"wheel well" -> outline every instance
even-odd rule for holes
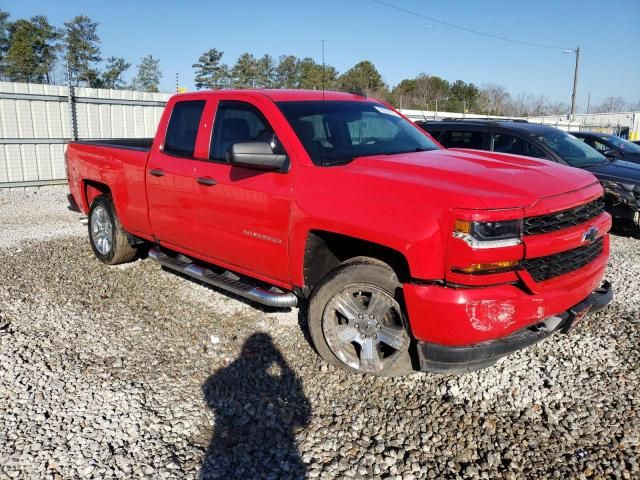
[[[96,181],[90,180],[84,180],[84,191],[87,207],[90,208],[93,201],[96,197],[105,194],[110,194],[111,192],[109,187],[105,184]]]
[[[374,258],[384,262],[390,266],[396,273],[401,282],[408,280],[410,276],[409,266],[405,257],[398,251],[382,245],[356,238],[330,232],[320,231],[311,231],[308,237],[305,250],[304,267],[304,274],[305,286],[311,289],[329,272],[351,258],[364,256]]]

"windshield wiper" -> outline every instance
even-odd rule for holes
[[[430,148],[420,147],[413,148],[415,149],[405,151],[393,152],[385,154],[386,155],[394,155],[410,153],[421,152],[432,151],[437,149]]]
[[[585,168],[597,166],[603,165],[609,162],[605,161],[603,162],[586,164],[578,166],[580,167],[578,168]]]

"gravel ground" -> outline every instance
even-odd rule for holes
[[[617,299],[606,311],[590,316],[573,334],[553,338],[506,359],[489,369],[460,376],[421,374],[392,379],[355,376],[328,367],[312,352],[299,328],[299,311],[267,311],[167,272],[148,260],[109,269],[94,259],[77,215],[65,210],[64,189],[40,189],[37,194],[13,192],[0,194],[0,478],[404,478],[640,478],[640,261],[640,240],[615,236],[609,276],[615,283]]]

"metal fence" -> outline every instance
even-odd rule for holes
[[[74,139],[145,138],[153,137],[164,106],[171,94],[88,88],[5,82],[0,82],[0,188],[26,187],[66,183],[64,156],[65,144]],[[404,109],[403,113],[413,120],[428,120],[452,117],[481,118],[485,116],[450,112],[438,112]],[[585,125],[586,119],[577,119],[573,123],[558,117],[529,117],[530,122],[547,124],[566,130],[578,130]],[[632,125],[626,129],[630,137],[640,138],[640,114],[632,112]],[[589,118],[591,125],[596,120]]]
[[[64,157],[65,144],[74,139],[137,138],[153,137],[164,106],[171,94],[88,88],[5,82],[0,82],[0,188],[37,186],[66,183]]]

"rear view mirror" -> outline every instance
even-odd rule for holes
[[[232,145],[230,159],[231,163],[235,165],[266,170],[271,170],[286,171],[288,164],[288,158],[286,154],[273,152],[272,144],[268,142],[256,142],[246,142],[236,143]]]

